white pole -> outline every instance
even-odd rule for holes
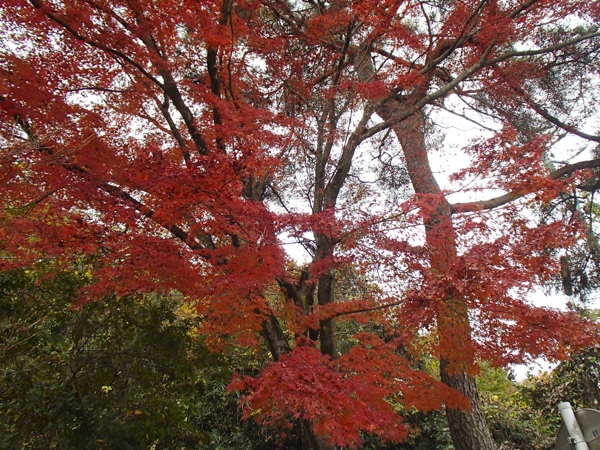
[[[573,410],[569,402],[562,402],[558,404],[558,408],[566,428],[570,437],[570,442],[574,450],[590,450],[585,440],[581,429],[577,421]]]

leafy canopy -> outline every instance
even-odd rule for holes
[[[598,158],[575,162],[570,159],[600,140],[585,127],[596,112],[600,6],[597,1],[391,1],[117,0],[9,0],[0,5],[0,134],[2,142],[0,232],[2,271],[32,266],[44,258],[64,263],[93,257],[93,283],[78,290],[78,305],[104,297],[175,291],[193,302],[202,321],[199,326],[210,349],[266,345],[273,359],[256,378],[235,380],[233,387],[249,389],[245,402],[265,424],[291,421],[309,425],[313,438],[348,446],[357,445],[365,431],[397,442],[408,433],[391,403],[427,410],[448,405],[452,430],[481,420],[473,376],[480,358],[501,366],[541,356],[559,358],[596,340],[596,324],[572,313],[532,306],[526,293],[558,274],[565,248],[580,243],[587,229],[576,207],[565,213],[538,214],[573,190],[595,191]],[[476,126],[477,136],[460,148],[467,166],[452,177],[457,187],[472,195],[470,202],[451,203],[450,191],[442,191],[428,160],[435,145],[445,152],[439,132],[443,111]],[[356,335],[341,355],[337,330],[349,316],[393,330],[387,342],[371,330]],[[440,381],[411,369],[406,360],[428,352],[440,356]],[[548,162],[565,133],[579,141],[551,166]],[[290,239],[306,251],[306,259],[292,264],[285,248]],[[342,274],[349,270],[363,283],[359,289],[345,289]],[[487,189],[501,190],[502,196],[486,198]]]

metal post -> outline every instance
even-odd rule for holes
[[[583,433],[576,419],[575,414],[569,402],[562,402],[558,404],[558,408],[566,428],[570,437],[570,442],[574,450],[590,450],[584,438]]]

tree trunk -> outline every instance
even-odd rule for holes
[[[265,318],[262,324],[262,332],[274,360],[277,361],[285,354],[290,352],[291,348],[279,323],[275,315],[271,314]],[[326,443],[326,440],[316,435],[313,431],[311,424],[305,420],[298,420],[297,425],[300,435],[298,450],[335,450],[335,446]]]
[[[442,382],[458,391],[468,399],[472,409],[471,411],[465,411],[458,409],[447,408],[446,413],[450,432],[455,450],[495,449],[496,447],[488,428],[487,428],[485,419],[479,405],[479,399],[475,379],[463,371],[451,375],[448,371],[448,360],[442,359],[440,363],[440,372]]]
[[[313,433],[311,424],[307,421],[300,421],[301,436],[301,440],[299,450],[334,450],[337,448],[331,444],[327,444],[325,440],[317,436]]]
[[[431,269],[443,276],[451,266],[457,254],[451,207],[443,195],[430,167],[424,133],[425,120],[418,111],[391,127],[397,137],[404,154],[410,180],[416,195],[428,195],[433,207],[431,217],[424,217],[427,244],[429,248]],[[464,370],[469,364],[468,355],[461,361],[451,367],[445,354],[440,354],[440,373],[442,382],[464,395],[472,406],[470,412],[447,408],[447,416],[454,445],[456,450],[495,450],[496,446],[487,427],[485,419],[479,406],[479,399],[474,378]],[[452,349],[461,348],[461,342],[468,342],[471,338],[467,303],[456,297],[449,286],[448,292],[439,301],[439,308],[437,316],[439,337],[447,341],[440,344],[441,349]],[[414,88],[411,95],[403,99],[391,99],[378,107],[376,112],[385,121],[398,118],[414,109],[411,103],[419,100],[428,91],[429,81],[425,78],[422,84]],[[359,78],[363,82],[373,81],[376,77],[372,60],[367,52],[358,52],[355,56],[355,64]],[[373,97],[372,102],[376,103],[379,99]]]
[[[274,313],[270,312],[268,316],[264,318],[261,325],[263,337],[264,337],[268,347],[274,360],[277,361],[285,354],[290,352],[291,348],[287,339],[281,327],[277,318]]]
[[[418,113],[392,127],[403,149],[411,183],[416,193],[432,196],[430,201],[435,202],[432,215],[425,218],[426,239],[430,252],[431,270],[443,276],[447,273],[457,255],[457,250],[450,206],[441,191],[432,173],[427,154],[424,132],[424,118]],[[449,364],[446,354],[440,354],[440,373],[442,382],[464,395],[470,403],[471,411],[447,408],[446,412],[453,442],[456,450],[494,450],[496,447],[481,410],[475,380],[466,370],[474,363],[473,356],[468,351],[453,365]],[[440,349],[450,351],[460,348],[468,348],[467,344],[471,338],[471,330],[468,315],[468,307],[465,301],[455,295],[450,285],[440,300],[440,305],[437,313],[438,331],[441,340]],[[391,100],[377,112],[383,119],[387,120],[406,108],[405,104],[395,100]]]
[[[334,319],[320,320],[320,338],[321,352],[326,355],[328,355],[333,359],[337,359],[339,355],[337,349],[337,340],[335,330],[335,323]],[[332,302],[333,302],[333,276],[329,273],[319,278],[318,289],[318,299],[319,305],[324,306]]]

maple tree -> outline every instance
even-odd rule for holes
[[[547,163],[564,134],[590,145],[600,140],[585,128],[594,114],[600,34],[597,29],[600,7],[596,1],[332,1],[200,1],[10,0],[1,6],[0,118],[2,141],[2,269],[22,267],[48,257],[60,264],[92,256],[95,283],[80,291],[80,303],[109,294],[176,290],[195,302],[208,344],[216,349],[229,345],[256,346],[262,339],[274,358],[257,379],[237,378],[231,388],[247,389],[246,412],[262,422],[302,426],[306,449],[357,445],[363,431],[397,442],[408,434],[394,405],[429,410],[445,406],[456,449],[495,447],[478,404],[474,375],[480,358],[501,366],[538,357],[561,358],[596,339],[595,325],[572,314],[531,305],[525,294],[560,271],[561,249],[577,243],[587,231],[575,207],[570,214],[533,214],[577,189],[594,190],[598,159],[563,162],[552,168]],[[461,150],[467,167],[454,175],[455,184],[478,200],[453,204],[436,179],[430,163],[443,113],[459,116],[480,130]],[[338,351],[336,319],[373,321],[387,327],[387,340],[374,333],[357,334],[349,351]],[[440,358],[440,382],[411,368],[405,356],[430,352]],[[340,288],[342,272],[350,266],[365,283],[353,293]],[[304,247],[309,261],[292,264],[284,249],[289,239]],[[485,189],[503,190],[500,196],[489,199]]]

